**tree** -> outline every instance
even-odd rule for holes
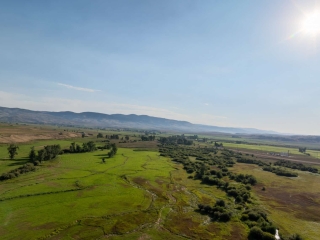
[[[103,138],[103,134],[102,133],[98,133],[97,138]]]
[[[76,149],[75,144],[75,142],[72,142],[70,148],[70,152],[73,153],[74,153]]]
[[[9,144],[11,145],[7,148],[9,156],[10,159],[14,159],[15,155],[18,155],[18,151],[16,151],[20,148],[18,146],[14,144]]]
[[[109,153],[108,154],[109,159],[110,158],[114,156],[117,152],[117,148],[115,144],[113,144],[115,143],[111,144],[111,149]]]
[[[43,160],[44,160],[45,156],[45,150],[43,149],[39,150],[38,151],[38,159],[40,162],[41,164]]]
[[[31,150],[29,154],[29,158],[31,162],[35,162],[36,160],[36,153],[34,149],[34,145],[32,148],[31,146]]]
[[[112,149],[115,155],[117,152],[117,148],[115,143],[111,144]]]
[[[80,145],[78,144],[76,144],[76,152],[78,153],[82,152],[82,149]]]
[[[61,149],[60,145],[48,145],[44,147],[44,149],[39,150],[38,153],[38,159],[41,163],[44,160],[49,160],[53,159],[58,155],[60,154]]]
[[[306,152],[306,147],[299,147],[299,152],[304,153]]]
[[[96,150],[96,146],[94,142],[93,141],[89,141],[87,144],[88,150],[90,152],[92,152]]]

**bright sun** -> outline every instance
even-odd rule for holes
[[[308,33],[314,34],[319,33],[320,33],[320,13],[319,11],[315,11],[314,13],[307,15],[307,16],[303,23],[303,29]]]

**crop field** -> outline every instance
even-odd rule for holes
[[[242,149],[255,150],[263,152],[271,152],[280,153],[282,152],[287,153],[289,150],[290,154],[293,154],[303,156],[304,156],[304,154],[299,152],[298,148],[293,148],[277,146],[262,145],[264,144],[259,145],[245,144],[227,143],[223,143],[224,146],[228,148],[238,149]],[[305,152],[311,154],[309,155],[315,158],[320,158],[320,151],[312,150],[308,150]]]

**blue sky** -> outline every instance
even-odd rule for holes
[[[105,113],[144,114],[217,126],[250,127],[288,133],[320,135],[320,34],[306,32],[302,27],[303,20],[311,13],[320,8],[320,1],[296,0],[190,1],[186,0],[164,1],[58,1],[32,1],[1,1],[0,9],[0,106],[53,111],[92,111]]]

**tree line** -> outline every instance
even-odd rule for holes
[[[69,148],[70,149],[63,149],[64,153],[79,153],[92,152],[96,150],[96,144],[92,141],[88,141],[90,142],[83,143],[81,147],[80,145],[73,142],[72,142]]]
[[[175,144],[188,145],[192,145],[193,143],[193,141],[192,140],[188,140],[184,135],[172,135],[174,136],[164,137],[160,137],[159,141],[162,145],[167,144],[167,145],[170,144]]]
[[[280,160],[276,162],[275,161],[274,165],[277,166],[285,167],[293,169],[297,169],[303,171],[308,171],[314,173],[318,173],[318,169],[310,166],[307,166],[301,163],[293,162],[285,160]]]

